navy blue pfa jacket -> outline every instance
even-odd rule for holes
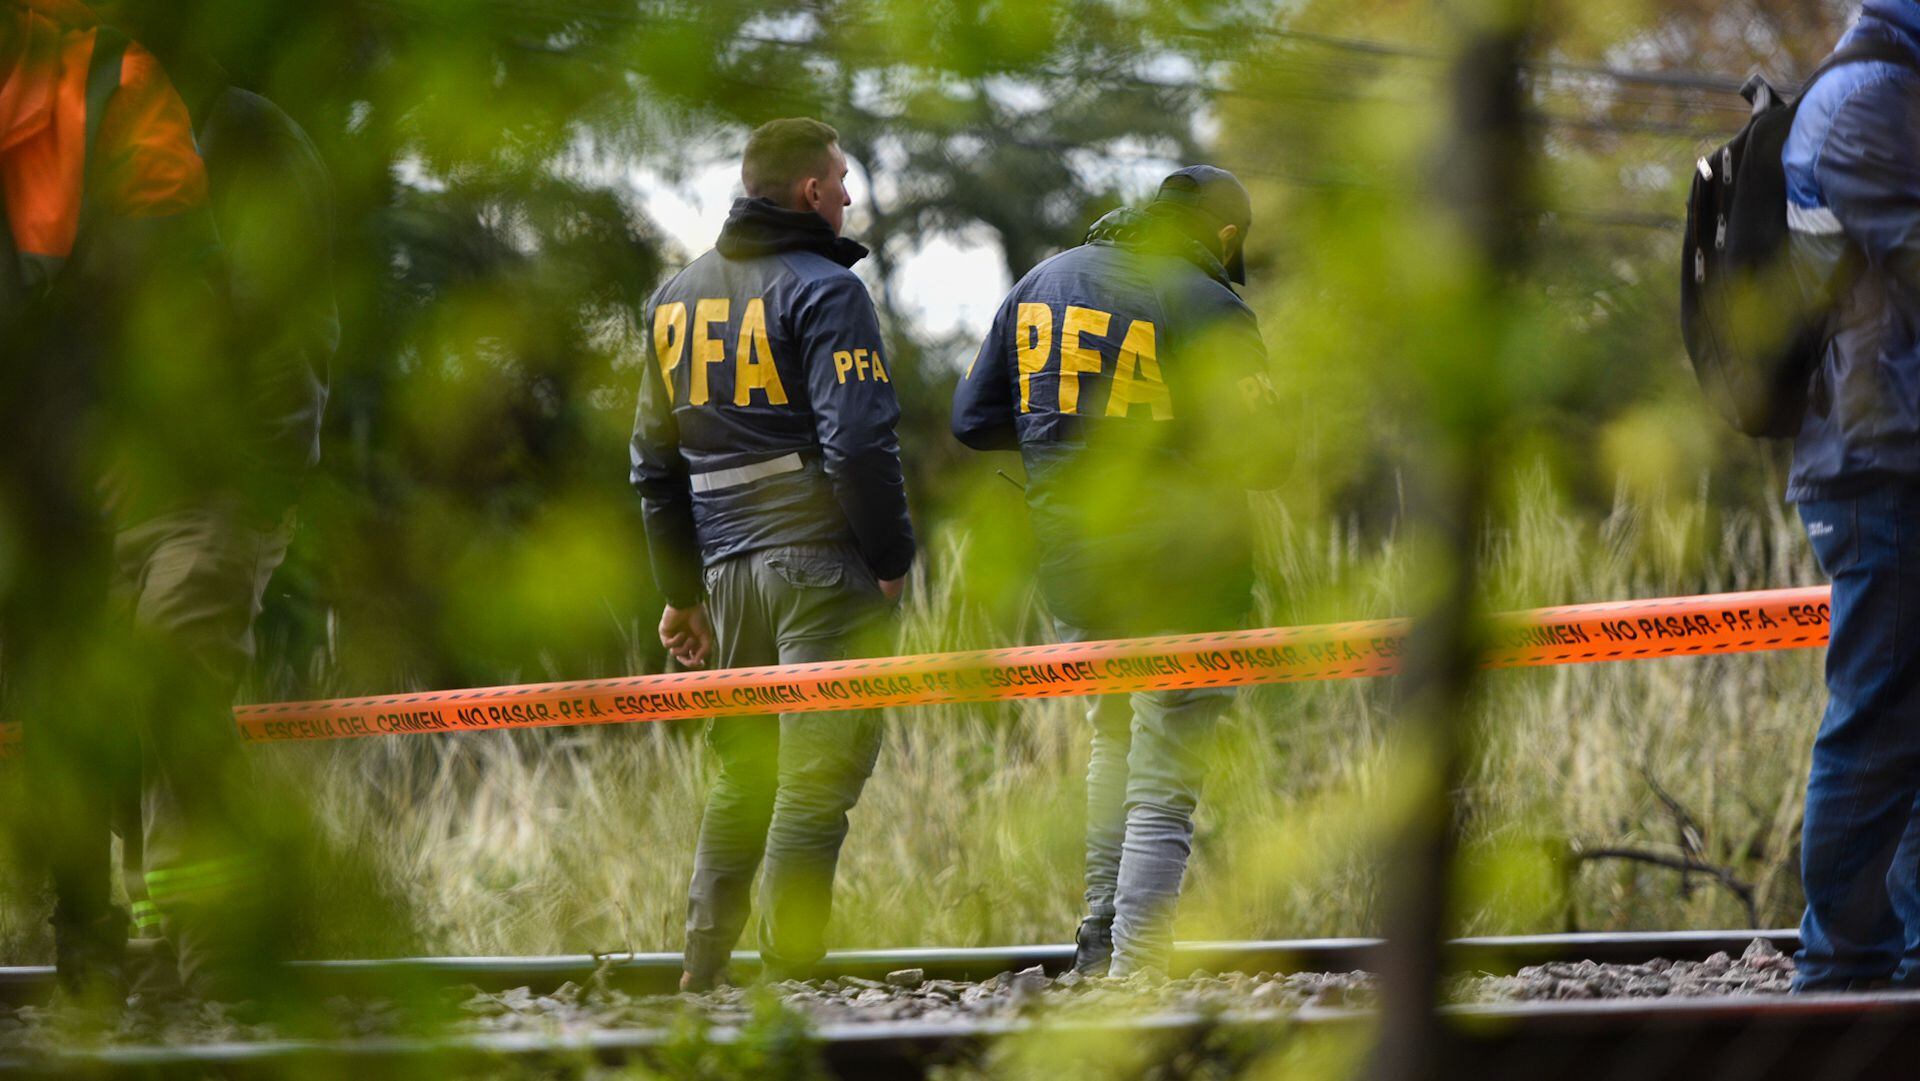
[[[1788,190],[1788,217],[1795,274],[1810,292],[1839,288],[1833,333],[1809,387],[1809,405],[1796,441],[1786,497],[1794,502],[1847,497],[1880,480],[1920,478],[1920,70],[1884,61],[1860,61],[1842,65],[1820,78],[1803,98],[1782,155]],[[1869,0],[1841,45],[1868,38],[1904,45],[1920,66],[1920,5],[1910,0]]]
[[[817,213],[788,211],[764,199],[737,199],[715,247],[657,289],[645,308],[646,357],[631,448],[631,480],[640,495],[656,581],[670,604],[689,607],[703,597],[700,567],[769,546],[853,541],[881,580],[899,577],[910,567],[915,550],[895,432],[899,412],[871,298],[850,267],[867,253],[858,243],[837,237]]]
[[[1252,586],[1252,535],[1245,490],[1278,484],[1273,389],[1257,321],[1211,252],[1140,211],[1120,210],[1097,222],[1085,244],[1044,261],[1015,284],[953,399],[952,432],[976,450],[1019,449],[1028,475],[1026,502],[1041,550],[1040,589],[1055,617],[1082,631],[1120,634],[1216,629],[1238,622]]]

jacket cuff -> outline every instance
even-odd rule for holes
[[[879,554],[869,556],[869,563],[877,578],[884,581],[903,577],[911,568],[916,552],[916,543],[910,534],[889,546]]]
[[[703,604],[705,599],[704,590],[696,587],[689,591],[682,588],[669,589],[662,585],[661,590],[667,604],[677,609],[689,609]]]

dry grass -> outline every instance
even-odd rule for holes
[[[1575,847],[1631,845],[1680,854],[1679,807],[1694,823],[1700,857],[1754,883],[1762,923],[1791,923],[1800,903],[1792,863],[1806,755],[1822,699],[1818,652],[1583,666],[1490,674],[1477,716],[1481,750],[1464,800],[1469,851],[1458,911],[1463,931],[1738,925],[1746,910],[1723,888],[1648,865],[1572,861]],[[675,949],[707,767],[696,724],[353,742],[265,751],[285,779],[311,792],[322,827],[412,914],[388,947],[469,955]],[[1068,700],[993,707],[945,707],[896,713],[876,775],[856,811],[841,871],[834,941],[843,947],[1064,941],[1077,918],[1084,736],[1078,703]],[[1179,929],[1187,938],[1361,934],[1375,929],[1376,846],[1393,806],[1395,769],[1386,683],[1274,686],[1245,693],[1219,739]],[[1486,545],[1492,605],[1514,606],[1817,582],[1796,528],[1776,514],[1713,520],[1697,500],[1620,510],[1597,522],[1560,511],[1544,482],[1522,485],[1511,529]],[[1275,623],[1397,614],[1407,590],[1406,540],[1365,544],[1353,528],[1297,527],[1275,505],[1262,617]],[[991,637],[978,615],[958,605],[950,583],[922,582],[903,626],[904,649],[922,650]],[[0,907],[0,936],[18,957],[40,942],[18,904]],[[348,879],[323,884],[335,912],[352,908],[359,885]],[[958,565],[957,539],[949,538],[932,565]],[[353,942],[322,939],[313,952],[360,951]]]
[[[1792,863],[1806,753],[1821,702],[1817,652],[1499,672],[1486,678],[1479,718],[1482,748],[1466,799],[1469,862],[1460,905],[1464,931],[1736,925],[1748,917],[1735,897],[1704,879],[1628,862],[1577,864],[1573,848],[1630,845],[1679,854],[1682,815],[1696,827],[1698,856],[1755,884],[1762,923],[1791,923],[1800,904]],[[382,741],[300,750],[333,833],[359,847],[417,912],[423,948],[460,954],[675,948],[706,772],[694,725],[432,740]],[[1055,700],[1010,707],[948,707],[896,713],[878,770],[855,814],[840,878],[836,942],[848,947],[1064,940],[1077,917],[1084,734],[1077,702]],[[1266,687],[1246,694],[1219,739],[1181,921],[1184,936],[1237,937],[1366,933],[1374,928],[1375,845],[1392,805],[1394,769],[1385,683]],[[1499,606],[1741,589],[1817,581],[1796,529],[1777,514],[1711,521],[1703,505],[1687,501],[1586,522],[1557,511],[1542,484],[1526,486],[1511,532],[1489,541],[1486,568]],[[1353,530],[1300,531],[1274,510],[1275,560],[1262,614],[1275,622],[1394,613],[1405,572],[1399,544],[1364,546]],[[949,588],[924,585],[903,629],[904,649],[931,649],[956,632]],[[935,566],[959,563],[951,542]]]

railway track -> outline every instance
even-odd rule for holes
[[[467,986],[493,992],[524,986],[543,993],[568,982],[584,984],[599,970],[611,985],[633,994],[663,994],[675,991],[682,961],[677,952],[533,957],[446,957],[294,962],[288,974],[324,993],[369,994],[396,983]],[[1520,966],[1574,960],[1634,964],[1657,957],[1700,961],[1720,951],[1737,956],[1755,937],[1769,940],[1785,953],[1798,948],[1798,932],[1733,930],[1473,937],[1448,943],[1450,965],[1460,970],[1511,971]],[[829,954],[819,978],[850,976],[877,980],[896,970],[920,968],[929,979],[976,981],[1037,966],[1054,975],[1070,968],[1074,948],[1063,944],[980,948],[848,951]],[[1171,963],[1171,974],[1177,977],[1197,972],[1341,972],[1372,969],[1383,944],[1377,938],[1339,938],[1264,941],[1181,943]],[[17,1005],[45,1000],[54,985],[51,966],[0,967],[0,1004]],[[748,976],[758,971],[758,954],[743,951],[734,955],[735,972]]]
[[[1444,1077],[1640,1081],[1669,1077],[1794,1078],[1900,1077],[1920,1073],[1920,991],[1868,995],[1515,1003],[1448,1006],[1450,1041],[1443,1056]],[[76,1077],[339,1077],[370,1081],[390,1076],[479,1076],[516,1068],[575,1075],[583,1064],[623,1065],[668,1056],[685,1036],[654,1030],[519,1032],[320,1043],[286,1040],[190,1047],[123,1047],[0,1060],[0,1071]],[[1098,1019],[1014,1017],[821,1025],[798,1046],[837,1078],[921,1078],[935,1065],[976,1060],[1001,1040],[1044,1027],[1050,1039],[1124,1040],[1166,1055],[1260,1056],[1321,1035],[1371,1039],[1369,1010],[1312,1004],[1287,1010],[1176,1011]],[[297,978],[338,994],[368,993],[397,984],[550,989],[584,979],[606,959],[604,975],[630,994],[657,993],[671,986],[679,958],[659,953],[620,958],[431,958],[300,964]],[[1451,962],[1460,969],[1511,972],[1523,965],[1589,960],[1609,964],[1703,960],[1716,953],[1738,954],[1757,936],[1786,951],[1797,945],[1792,932],[1728,932],[1463,938],[1448,945]],[[902,968],[919,968],[929,980],[972,980],[1036,966],[1057,973],[1071,960],[1070,947],[1037,946],[994,949],[861,951],[832,955],[822,976],[876,979]],[[1368,968],[1382,946],[1374,939],[1187,944],[1175,960],[1176,973],[1343,971]],[[0,990],[17,1001],[43,993],[50,974],[42,969],[0,969]],[[718,1027],[705,1035],[719,1049],[762,1037]],[[753,957],[741,955],[739,968],[751,970]]]

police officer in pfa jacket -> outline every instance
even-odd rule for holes
[[[915,551],[895,433],[899,413],[871,299],[851,268],[867,251],[842,236],[847,165],[832,127],[807,118],[771,121],[751,134],[742,164],[746,197],[736,201],[714,248],[660,287],[645,311],[648,351],[632,445],[632,481],[641,495],[655,578],[667,601],[660,628],[661,641],[682,664],[731,667],[828,661],[884,646],[879,642]],[[766,970],[777,977],[803,971],[823,955],[832,881],[850,810],[873,767],[881,737],[878,714],[861,711],[715,719],[707,732],[720,772],[705,809],[690,888],[683,987],[701,989],[717,982],[745,924],[750,883],[765,852],[758,938]]]
[[[1232,628],[1244,621],[1254,580],[1247,488],[1272,487],[1273,457],[1265,452],[1273,393],[1256,319],[1231,286],[1244,280],[1242,244],[1252,216],[1247,192],[1230,173],[1200,165],[1170,175],[1145,210],[1121,209],[1096,222],[1085,244],[1040,263],[1012,289],[955,395],[952,426],[957,439],[977,449],[1019,449],[1029,477],[1026,499],[1041,551],[1040,587],[1063,640],[1078,640]],[[1079,933],[1076,969],[1120,975],[1165,965],[1172,912],[1187,862],[1208,737],[1232,692],[1213,688],[1106,696],[1092,706],[1093,743],[1088,775],[1086,914]]]
[[[1819,562],[1832,579],[1832,630],[1826,668],[1829,702],[1814,747],[1803,825],[1802,873],[1807,901],[1795,988],[1821,990],[1894,983],[1920,987],[1920,636],[1920,608],[1906,602],[1920,585],[1920,307],[1920,5],[1910,0],[1868,0],[1841,45],[1890,45],[1888,57],[1842,63],[1817,79],[1802,99],[1783,153],[1793,267],[1812,294],[1836,298],[1830,339],[1809,386],[1809,404],[1795,444],[1786,497],[1797,504]]]

